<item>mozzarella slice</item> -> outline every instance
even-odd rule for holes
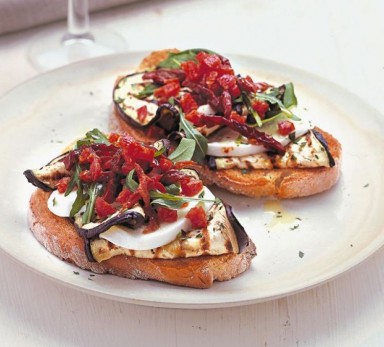
[[[60,217],[69,217],[72,206],[76,199],[77,193],[76,191],[73,191],[66,196],[65,195],[60,193],[56,190],[54,190],[51,194],[48,200],[47,205],[49,210],[54,214]]]
[[[249,144],[246,137],[239,136],[239,133],[226,127],[211,136],[208,141],[208,146],[207,155],[218,157],[236,157],[252,155],[268,151],[263,145],[255,144]],[[270,124],[267,124],[260,130],[270,135],[284,146],[291,142],[288,136],[283,136],[278,133],[276,121]],[[292,121],[295,126],[295,136],[298,137],[303,135],[308,132],[308,130],[313,128],[313,127],[310,121]]]
[[[198,201],[192,201],[188,203],[188,206],[178,209],[178,221],[171,223],[162,223],[159,229],[150,233],[144,233],[145,226],[134,230],[118,225],[113,226],[105,232],[100,234],[99,237],[108,241],[117,246],[133,250],[148,250],[163,246],[174,240],[181,231],[182,230],[189,230],[191,226],[189,219],[185,218],[185,216],[190,209],[194,207],[200,202],[205,211],[208,211],[214,203],[215,197],[208,188],[204,187],[204,199],[209,200],[204,202]],[[200,193],[195,196],[196,198]]]

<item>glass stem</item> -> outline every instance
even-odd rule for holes
[[[75,42],[87,40],[91,41],[95,40],[90,32],[90,20],[88,4],[88,0],[68,0],[67,28],[67,32],[62,40],[64,44],[70,44]]]

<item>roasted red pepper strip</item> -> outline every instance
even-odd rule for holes
[[[238,122],[232,119],[228,119],[221,116],[202,115],[202,119],[209,125],[224,125],[238,132],[242,135],[250,139],[255,139],[265,147],[267,148],[276,150],[279,154],[283,155],[285,153],[285,149],[283,145],[271,136],[263,132],[258,131],[255,127],[251,127],[243,123]]]

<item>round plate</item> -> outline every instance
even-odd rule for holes
[[[100,58],[71,65],[39,76],[14,89],[0,99],[1,119],[0,195],[0,215],[1,225],[0,247],[12,256],[32,269],[64,284],[97,295],[131,303],[163,307],[206,308],[242,305],[259,302],[298,292],[320,284],[346,271],[365,259],[384,244],[384,215],[381,210],[384,205],[384,162],[379,149],[384,148],[384,123],[378,112],[353,95],[334,84],[299,70],[250,57],[229,56],[236,71],[252,74],[256,80],[264,80],[276,83],[294,82],[300,106],[296,113],[303,117],[307,117],[339,139],[343,146],[342,176],[337,185],[327,192],[311,197],[284,201],[244,198],[215,188],[215,193],[232,205],[236,214],[257,246],[258,254],[248,271],[233,280],[215,284],[208,291],[178,287],[151,281],[135,281],[108,275],[95,275],[60,260],[46,251],[34,238],[27,225],[27,213],[29,197],[34,188],[27,182],[22,173],[26,169],[40,167],[58,154],[68,143],[95,127],[107,131],[112,89],[116,77],[130,71],[146,53],[131,53]]]

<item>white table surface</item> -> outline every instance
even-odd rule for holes
[[[64,286],[29,270],[0,249],[0,346],[148,346],[152,345],[172,347],[177,346],[384,346],[384,248],[359,265],[325,284],[301,293],[271,301],[247,306],[217,309],[193,310],[156,308],[123,303],[92,296]],[[384,108],[384,3],[379,0],[364,1],[332,0],[323,1],[245,0],[195,1],[144,1],[94,15],[92,23],[94,27],[106,26],[115,30],[125,37],[131,51],[152,50],[167,47],[207,47],[220,52],[247,54],[294,66],[321,76],[343,86],[380,110]],[[26,48],[33,35],[47,30],[61,32],[65,26],[65,22],[0,37],[0,95],[37,74],[26,60]]]

